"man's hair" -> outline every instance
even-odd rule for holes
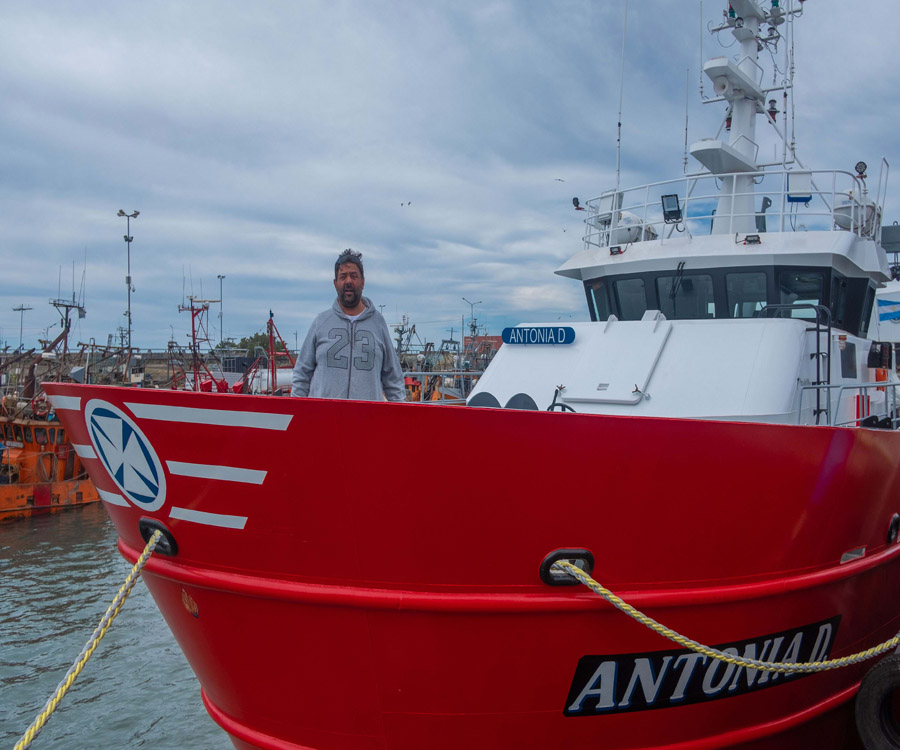
[[[340,266],[344,264],[351,263],[355,264],[359,270],[360,276],[364,278],[364,272],[362,258],[362,253],[349,249],[345,249],[338,257],[335,263],[335,279],[337,279]]]

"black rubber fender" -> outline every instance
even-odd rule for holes
[[[868,671],[861,683],[855,702],[855,715],[858,734],[866,750],[900,750],[900,726],[898,720],[900,705],[900,654],[892,654],[882,660]]]
[[[508,409],[523,410],[538,410],[537,404],[530,395],[523,393],[518,393],[511,397],[506,403],[504,408]]]
[[[483,391],[476,394],[469,399],[466,406],[475,407],[501,408],[501,405],[499,401],[493,394]]]

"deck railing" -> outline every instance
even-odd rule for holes
[[[587,201],[585,207],[589,212],[584,240],[587,246],[608,247],[655,239],[663,241],[686,232],[692,236],[801,231],[846,231],[880,242],[881,228],[881,210],[889,164],[883,159],[874,198],[869,194],[865,180],[860,175],[838,170],[809,170],[797,169],[715,175],[703,173],[616,191],[609,191]],[[678,195],[680,220],[667,222],[662,207],[662,196]],[[749,178],[753,178],[749,188],[737,189],[748,181],[733,178]],[[732,189],[722,192],[723,185],[730,185]],[[723,205],[728,211],[719,213]],[[731,201],[719,201],[726,196]]]
[[[802,424],[804,409],[804,395],[808,392],[815,392],[817,401],[823,400],[827,407],[825,411],[826,420],[824,424],[828,426],[869,426],[887,429],[898,429],[900,425],[900,414],[898,414],[898,396],[897,389],[900,383],[882,382],[828,385],[824,384],[801,387],[798,409],[798,424]],[[849,418],[841,417],[842,405],[845,410],[851,409],[857,413]],[[855,406],[848,405],[848,399],[855,399]]]

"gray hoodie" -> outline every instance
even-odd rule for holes
[[[293,371],[291,396],[381,401],[383,392],[389,401],[405,401],[405,388],[400,364],[386,322],[367,297],[362,297],[365,309],[356,320],[350,321],[336,299],[330,309],[319,314],[312,324],[301,348]]]

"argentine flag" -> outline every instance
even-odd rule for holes
[[[900,321],[900,300],[881,299],[877,299],[879,317],[879,321]]]

